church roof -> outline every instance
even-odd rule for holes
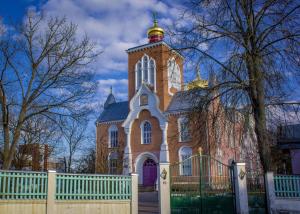
[[[193,108],[194,105],[200,102],[199,98],[200,99],[202,99],[205,95],[205,90],[198,89],[200,90],[194,90],[180,91],[175,93],[166,111],[166,113],[173,113],[189,111]]]
[[[118,102],[112,103],[106,106],[106,107],[101,114],[97,120],[98,123],[104,122],[115,121],[125,120],[126,119],[129,112],[128,105],[128,101],[124,101],[122,102]]]

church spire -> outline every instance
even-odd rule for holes
[[[112,85],[110,88],[110,92],[104,104],[104,109],[106,109],[110,104],[115,103],[116,103],[115,97],[114,96],[112,92]]]
[[[149,43],[153,43],[155,42],[162,41],[164,37],[164,30],[160,27],[158,26],[158,22],[156,18],[156,13],[153,13],[153,26],[148,29],[147,33],[149,41]]]

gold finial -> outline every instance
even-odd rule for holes
[[[197,65],[196,70],[196,75],[197,75],[196,79],[195,79],[191,82],[187,84],[187,88],[188,90],[192,89],[201,88],[207,88],[208,86],[208,81],[203,79],[201,79],[200,71],[200,67],[201,66]]]
[[[156,11],[155,13],[154,11],[152,15],[153,17],[153,26],[156,27],[157,27],[158,23],[156,16],[157,17]]]
[[[158,26],[157,15],[154,11],[152,14],[153,18],[153,26],[148,29],[147,33],[149,40],[150,43],[155,42],[162,41],[164,37],[164,30],[160,27]]]
[[[202,147],[199,147],[198,150],[199,155],[202,155],[203,150]]]

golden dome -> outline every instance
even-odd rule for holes
[[[203,89],[208,87],[208,81],[206,80],[201,79],[200,75],[200,71],[198,69],[197,74],[197,75],[196,79],[195,79],[189,83],[187,85],[187,89],[189,90],[194,89],[201,88]]]
[[[153,14],[153,26],[149,28],[147,32],[148,38],[150,43],[155,42],[157,42],[163,40],[164,36],[164,31],[160,26],[159,28],[158,23],[156,19],[155,14]]]

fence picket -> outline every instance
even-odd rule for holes
[[[278,197],[291,198],[300,197],[300,176],[292,175],[275,175],[274,178],[275,195]]]

